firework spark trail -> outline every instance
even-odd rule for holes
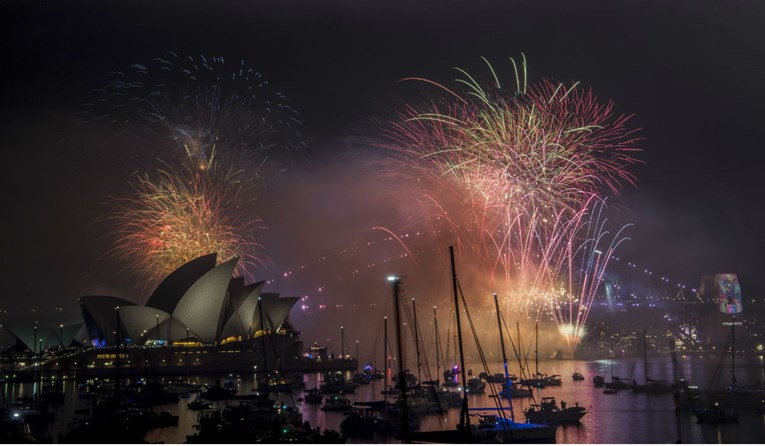
[[[143,64],[134,64],[123,70],[110,73],[105,87],[94,90],[94,99],[76,116],[80,123],[143,145],[160,164],[158,169],[133,178],[130,198],[118,198],[116,211],[111,220],[117,223],[116,242],[108,254],[130,264],[147,283],[154,282],[195,256],[218,252],[220,262],[235,256],[241,257],[239,274],[249,275],[249,267],[262,263],[256,254],[255,231],[261,227],[259,218],[245,216],[244,207],[252,202],[265,173],[279,173],[280,155],[299,150],[303,147],[300,116],[286,101],[286,97],[274,89],[266,79],[241,59],[229,64],[221,57],[189,57],[170,52]]]
[[[375,230],[380,230],[385,232],[391,235],[399,244],[406,252],[408,256],[415,264],[415,265],[419,265],[415,257],[404,242],[401,239],[401,238],[387,228],[377,226],[370,229]]]
[[[575,250],[570,242],[560,272],[561,280],[568,284],[558,293],[553,295],[550,304],[551,314],[564,338],[569,354],[573,354],[585,333],[586,322],[609,262],[614,255],[616,248],[623,242],[630,239],[621,234],[632,225],[625,225],[613,234],[606,229],[607,219],[602,217],[602,213],[606,206],[605,200],[598,200],[588,207],[589,220],[580,219],[568,240],[581,242]]]
[[[389,160],[393,173],[425,193],[437,206],[423,209],[429,219],[442,215],[460,239],[470,241],[465,245],[476,252],[487,269],[492,283],[503,282],[511,302],[520,304],[520,313],[525,316],[535,312],[538,321],[556,294],[571,295],[574,287],[581,285],[586,300],[578,300],[579,310],[570,309],[570,317],[553,316],[558,324],[573,323],[575,334],[583,327],[588,309],[600,283],[607,261],[597,261],[593,274],[572,277],[575,247],[588,238],[581,231],[589,225],[585,219],[607,192],[617,194],[624,184],[634,184],[636,178],[627,168],[638,162],[633,156],[636,132],[627,128],[630,116],[614,116],[612,103],[601,104],[592,92],[575,83],[569,85],[545,80],[527,86],[525,59],[522,78],[516,73],[515,91],[505,92],[492,66],[487,63],[495,83],[486,89],[466,71],[458,69],[461,77],[455,80],[462,90],[450,89],[435,82],[419,79],[438,88],[442,95],[423,104],[407,106],[392,124],[387,135],[391,141],[382,145],[395,155]],[[497,273],[500,266],[504,277],[498,280]]]
[[[222,155],[236,150],[261,156],[267,153],[299,150],[303,145],[300,129],[302,125],[299,113],[286,103],[286,97],[272,88],[268,81],[243,60],[228,65],[222,57],[183,57],[171,51],[162,57],[155,58],[146,64],[134,64],[124,70],[110,73],[111,80],[102,88],[94,90],[95,99],[85,105],[77,120],[88,126],[118,127],[128,131],[130,137],[143,136],[153,137],[151,149],[163,151],[155,154],[167,162],[172,158],[204,171],[214,148]]]
[[[138,176],[134,182],[132,198],[116,200],[120,208],[110,217],[116,227],[115,233],[117,240],[110,254],[126,263],[126,267],[138,272],[147,290],[184,263],[203,255],[216,252],[221,262],[234,257],[240,259],[235,273],[253,279],[251,268],[262,263],[255,251],[261,246],[255,241],[255,232],[262,227],[258,219],[249,219],[244,213],[245,204],[251,200],[242,196],[240,187],[224,187],[202,175],[164,170],[152,177],[148,175]]]

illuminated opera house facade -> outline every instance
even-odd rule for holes
[[[216,254],[210,254],[190,261],[173,272],[152,293],[144,306],[113,296],[94,295],[79,298],[83,322],[80,326],[61,327],[60,332],[43,333],[37,330],[32,334],[28,326],[3,326],[39,358],[41,367],[85,374],[96,374],[115,365],[118,353],[121,366],[128,368],[167,373],[186,371],[191,367],[195,372],[242,371],[262,370],[263,364],[273,367],[278,363],[285,371],[316,369],[304,357],[300,333],[289,324],[289,314],[299,297],[280,297],[278,293],[262,292],[264,281],[246,285],[243,277],[233,277],[238,258],[216,265]],[[71,353],[57,355],[54,361],[42,361],[44,350],[53,345],[59,345]],[[80,348],[68,348],[72,342],[81,344]]]

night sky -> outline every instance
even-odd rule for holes
[[[718,2],[712,1],[291,1],[263,2],[162,2],[0,1],[0,123],[4,172],[3,183],[1,301],[2,321],[26,322],[63,305],[66,315],[76,316],[75,297],[85,294],[107,293],[138,300],[131,275],[103,255],[111,245],[102,221],[110,209],[109,197],[121,194],[134,165],[121,149],[94,143],[71,120],[92,89],[104,85],[107,73],[166,53],[218,55],[231,60],[245,59],[283,92],[302,117],[306,149],[293,160],[294,167],[262,190],[260,215],[270,228],[263,238],[270,264],[256,276],[272,278],[325,252],[333,253],[358,245],[375,225],[397,227],[397,199],[386,195],[368,162],[381,154],[368,146],[407,88],[399,80],[413,75],[448,83],[457,76],[451,67],[461,67],[489,81],[480,56],[487,57],[507,80],[511,75],[508,58],[526,54],[531,82],[543,77],[586,84],[603,100],[613,100],[618,114],[634,114],[632,125],[640,128],[638,187],[629,187],[610,201],[614,221],[636,224],[620,256],[696,288],[703,273],[738,272],[745,299],[762,299],[765,290],[760,273],[763,264],[762,143],[765,138],[765,3],[757,1]],[[329,304],[390,297],[387,284],[367,282],[362,285],[333,285],[334,295],[323,297]],[[273,291],[304,295],[317,283],[308,280],[275,284]],[[363,287],[377,290],[371,295],[358,295]]]

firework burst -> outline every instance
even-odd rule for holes
[[[117,241],[112,253],[132,270],[137,271],[146,287],[155,284],[184,263],[206,254],[216,252],[222,262],[234,257],[239,257],[237,274],[252,278],[250,268],[262,262],[257,255],[258,244],[255,238],[256,231],[261,228],[260,219],[249,219],[243,211],[250,200],[242,194],[242,188],[221,185],[237,183],[218,183],[203,175],[165,170],[152,177],[148,175],[137,176],[133,184],[132,198],[118,200],[119,208],[112,217],[116,227]]]
[[[527,86],[525,59],[521,77],[516,69],[515,84],[510,91],[501,84],[493,68],[486,61],[493,78],[492,86],[485,88],[468,73],[459,69],[458,90],[422,79],[413,79],[435,86],[440,95],[424,103],[408,106],[391,125],[385,147],[393,152],[391,171],[420,191],[425,212],[432,224],[446,222],[461,248],[475,253],[493,286],[504,290],[509,306],[515,307],[520,315],[538,319],[545,313],[552,313],[551,307],[560,295],[573,296],[575,283],[582,279],[582,292],[590,299],[597,290],[606,261],[596,265],[590,275],[573,277],[574,262],[584,243],[594,236],[583,229],[589,227],[589,218],[607,193],[617,194],[624,184],[635,184],[628,167],[638,162],[633,156],[635,142],[634,131],[627,128],[629,116],[615,116],[611,103],[604,104],[577,83],[567,84],[544,80]],[[579,304],[587,306],[581,318],[552,315],[560,325],[575,323],[574,332],[570,339],[578,339],[590,304],[580,299]]]
[[[302,149],[300,116],[263,76],[242,60],[229,64],[221,57],[186,57],[170,52],[145,64],[134,64],[121,71],[109,73],[109,80],[104,87],[94,90],[94,98],[78,116],[79,122],[145,145],[159,165],[156,169],[141,168],[145,173],[131,178],[128,198],[116,198],[117,208],[111,218],[116,227],[114,235],[116,241],[110,253],[139,274],[148,287],[181,265],[198,256],[216,252],[221,262],[233,257],[240,257],[238,274],[251,277],[251,267],[260,264],[256,231],[261,228],[260,219],[246,213],[267,171],[280,171],[278,155]]]
[[[131,65],[124,70],[109,73],[110,79],[103,88],[94,90],[94,99],[83,106],[83,110],[78,116],[80,122],[89,126],[116,127],[128,130],[130,137],[148,136],[152,138],[151,147],[170,151],[153,154],[166,162],[179,161],[194,169],[204,170],[215,149],[219,155],[240,152],[259,155],[258,162],[267,154],[298,150],[303,146],[300,130],[302,124],[299,113],[286,103],[286,96],[272,88],[269,82],[243,60],[227,65],[223,57],[184,57],[170,51],[165,56],[152,59],[149,63]]]

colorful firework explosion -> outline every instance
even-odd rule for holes
[[[432,225],[445,221],[457,237],[460,248],[474,252],[494,287],[505,290],[506,301],[522,316],[538,318],[549,312],[561,327],[574,322],[573,339],[579,339],[589,307],[568,318],[552,310],[555,296],[573,296],[575,283],[590,301],[576,300],[580,306],[591,304],[607,262],[598,263],[585,275],[573,275],[574,263],[592,237],[599,241],[604,232],[593,235],[588,218],[598,209],[606,192],[618,194],[624,183],[634,184],[635,177],[627,169],[638,161],[632,156],[635,141],[634,131],[627,128],[628,116],[614,116],[612,103],[601,104],[591,91],[585,91],[576,83],[569,85],[543,80],[530,86],[526,84],[526,64],[523,60],[523,79],[516,73],[515,89],[511,94],[504,89],[490,64],[486,62],[495,82],[490,88],[483,88],[468,72],[458,69],[462,77],[456,81],[465,91],[458,92],[431,81],[416,79],[438,87],[442,95],[425,103],[407,107],[392,124],[388,133],[391,143],[383,145],[394,153],[391,163],[392,171],[421,192],[423,207]]]
[[[251,200],[242,195],[240,187],[225,187],[202,175],[173,172],[165,170],[152,177],[148,175],[138,176],[133,184],[132,198],[118,200],[120,207],[111,219],[116,223],[117,242],[111,254],[126,262],[127,267],[138,272],[147,287],[158,282],[181,265],[199,256],[216,252],[221,262],[234,257],[240,258],[237,274],[252,278],[249,268],[261,263],[256,252],[259,246],[254,237],[255,232],[261,228],[259,219],[248,219],[244,212],[245,206]]]
[[[267,80],[242,60],[227,65],[222,57],[183,57],[171,52],[144,64],[134,64],[122,71],[109,73],[110,79],[104,87],[94,91],[95,97],[78,116],[81,123],[145,144],[160,164],[158,170],[150,170],[133,181],[130,198],[117,199],[118,209],[111,219],[117,223],[116,242],[110,253],[132,267],[148,284],[156,281],[179,266],[197,256],[217,252],[221,262],[235,256],[241,257],[239,274],[249,275],[248,267],[259,263],[253,231],[259,228],[259,219],[245,215],[245,205],[252,202],[265,170],[280,170],[277,154],[300,150],[303,145],[299,129],[302,124],[299,113],[287,104],[285,96],[272,88]]]
[[[303,146],[299,113],[286,103],[286,97],[272,88],[268,81],[243,60],[227,65],[223,57],[182,57],[172,51],[164,56],[152,59],[149,63],[131,65],[123,71],[109,72],[110,80],[103,88],[94,90],[95,98],[84,106],[78,117],[81,122],[90,126],[120,127],[129,131],[131,137],[150,135],[160,140],[152,142],[151,146],[172,149],[169,153],[153,153],[166,162],[177,159],[196,169],[203,170],[207,168],[205,161],[211,158],[214,148],[221,155],[236,151],[265,155],[269,153],[298,150]]]

